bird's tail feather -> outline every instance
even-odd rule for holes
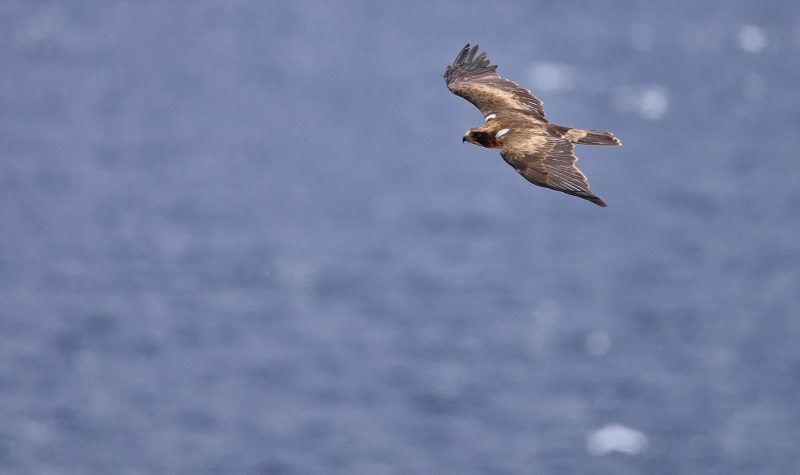
[[[582,130],[586,135],[577,139],[577,143],[582,144],[597,145],[618,146],[622,143],[610,132],[595,130]]]

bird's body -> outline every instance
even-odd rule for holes
[[[531,183],[583,198],[605,208],[605,202],[590,191],[585,175],[575,165],[577,158],[573,153],[574,144],[607,145],[621,145],[611,132],[570,128],[549,123],[545,118],[542,102],[531,93],[514,82],[499,76],[495,71],[497,66],[491,65],[484,52],[477,56],[478,45],[471,48],[469,44],[464,47],[451,65],[447,67],[444,77],[449,90],[473,103],[484,116],[485,123],[466,132],[463,140],[487,148],[500,149],[502,158]]]

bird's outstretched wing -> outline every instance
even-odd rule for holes
[[[591,192],[586,176],[577,168],[576,163],[578,159],[573,152],[574,145],[566,138],[543,135],[535,129],[517,129],[507,134],[500,154],[506,162],[513,167],[525,178],[533,184],[562,192],[585,199],[601,207],[607,206],[603,200]]]
[[[477,107],[484,116],[510,109],[525,113],[535,120],[546,123],[545,115],[542,101],[533,95],[530,90],[524,88],[512,81],[501,77],[496,73],[497,65],[491,65],[485,52],[478,54],[478,44],[471,47],[468,43],[456,57],[452,65],[447,67],[444,76],[448,89],[455,94],[466,99]]]

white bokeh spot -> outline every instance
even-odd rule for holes
[[[617,91],[615,103],[617,110],[621,112],[633,112],[638,114],[644,118],[651,120],[657,120],[663,117],[669,109],[670,105],[669,97],[666,89],[659,85],[637,86],[636,87],[630,86],[624,87]]]
[[[738,32],[738,40],[740,48],[751,53],[758,53],[764,50],[768,44],[768,39],[766,33],[761,27],[754,25],[743,25]]]
[[[530,69],[529,77],[534,89],[538,91],[557,92],[568,90],[574,88],[574,74],[571,67],[563,63],[549,62],[542,61],[534,63]]]
[[[615,452],[631,455],[637,455],[647,450],[649,443],[648,437],[643,432],[618,424],[610,424],[601,428],[590,434],[587,440],[587,449],[589,453],[595,456],[600,456]]]

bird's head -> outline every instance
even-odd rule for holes
[[[477,137],[473,131],[473,129],[469,129],[471,130],[466,131],[462,139],[462,143],[464,142],[468,142],[472,143],[476,145],[482,145],[478,142]]]
[[[495,148],[497,144],[491,132],[479,127],[468,130],[464,135],[461,142],[469,142],[475,145],[488,148]]]

